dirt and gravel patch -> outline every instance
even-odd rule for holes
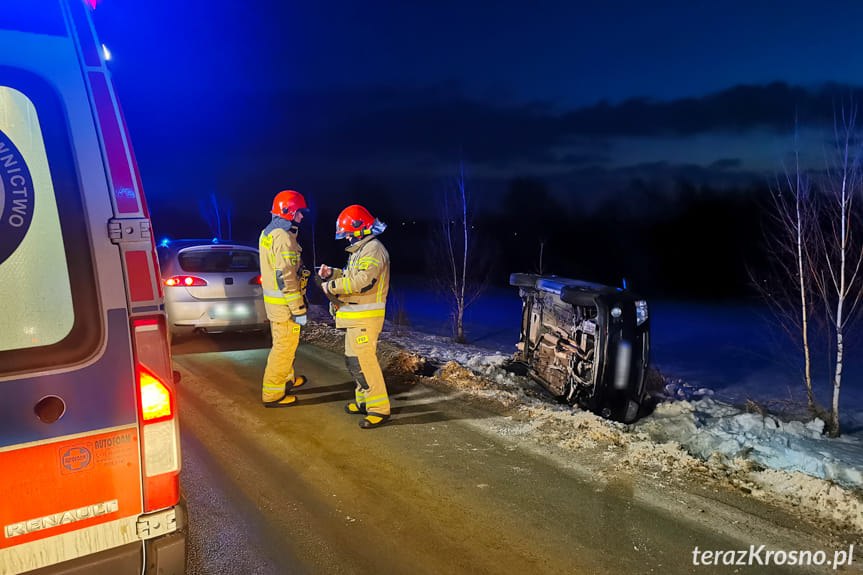
[[[384,341],[379,341],[377,351],[380,364],[388,383],[392,385],[412,385],[420,381],[421,375],[428,370],[428,362],[417,354],[404,350]],[[334,326],[321,323],[308,323],[301,332],[301,341],[340,354],[344,354],[345,336],[344,330],[337,330]]]

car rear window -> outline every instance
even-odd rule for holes
[[[180,253],[178,259],[181,269],[188,273],[225,273],[258,272],[259,268],[258,252],[249,250],[211,249],[187,250]]]
[[[0,295],[0,374],[44,368],[82,359],[95,351],[99,340],[98,303],[82,201],[63,110],[54,92],[38,78],[21,71],[0,67]]]

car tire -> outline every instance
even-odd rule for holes
[[[187,339],[191,337],[194,333],[194,327],[186,327],[172,326],[169,331],[171,343],[178,341],[182,341]]]
[[[534,289],[536,286],[536,281],[541,277],[535,274],[517,273],[512,273],[509,280],[510,285],[523,288],[529,288]]]

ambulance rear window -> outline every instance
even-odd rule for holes
[[[0,11],[0,29],[5,29],[42,34],[62,36],[66,37],[67,33],[59,0],[5,0]]]
[[[98,303],[84,212],[63,111],[54,92],[36,77],[21,71],[0,67],[0,295],[0,374],[44,368],[80,360],[94,353],[99,338]]]

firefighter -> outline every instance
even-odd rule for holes
[[[337,297],[340,304],[335,310],[336,327],[346,329],[345,348],[346,365],[356,384],[355,400],[345,405],[346,413],[366,415],[358,424],[363,429],[374,428],[384,424],[390,417],[390,404],[384,379],[376,354],[377,340],[384,324],[386,300],[389,286],[390,265],[388,252],[377,237],[385,230],[386,225],[375,218],[362,206],[350,205],[341,212],[336,221],[336,239],[347,239],[350,245],[345,249],[349,253],[347,266],[341,270],[322,265],[318,275],[323,279],[322,288],[328,295]]]
[[[271,223],[261,232],[259,244],[261,279],[267,316],[270,322],[273,342],[268,358],[263,380],[262,401],[266,408],[284,407],[295,403],[297,398],[289,392],[304,383],[307,379],[301,375],[295,377],[293,364],[300,336],[301,327],[307,324],[307,309],[304,298],[304,280],[300,246],[297,240],[298,227],[307,209],[304,197],[296,191],[286,190],[277,194],[273,200]]]

